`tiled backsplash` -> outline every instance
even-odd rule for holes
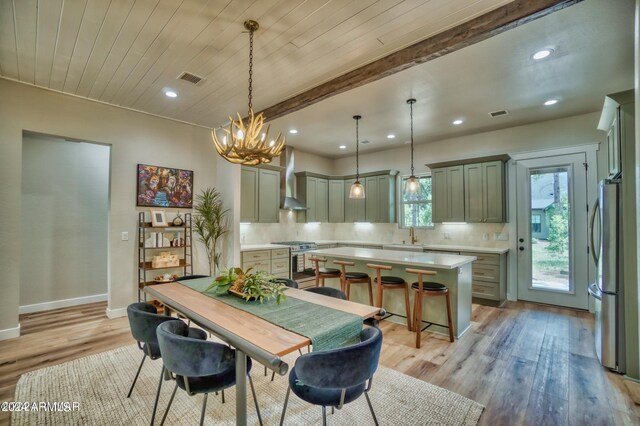
[[[364,241],[388,243],[410,243],[409,229],[400,229],[397,224],[347,223],[316,223],[308,224],[296,222],[295,212],[280,211],[280,223],[270,224],[240,224],[241,244],[254,244],[296,240],[309,241],[332,240],[355,241]],[[480,224],[437,224],[434,229],[424,230],[416,230],[416,235],[419,243],[436,244],[443,244],[474,245],[488,247],[507,247],[509,243],[508,224],[495,224],[484,223]]]

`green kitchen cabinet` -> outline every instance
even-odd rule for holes
[[[366,216],[365,212],[366,206],[365,202],[367,195],[366,179],[361,179],[360,181],[365,188],[365,199],[353,199],[349,198],[350,190],[356,179],[344,179],[344,222],[348,223],[351,222],[366,222]]]
[[[310,175],[305,172],[296,173],[297,185],[297,197],[306,204],[307,210],[298,212],[298,222],[329,222],[329,184],[328,179],[321,177]]]
[[[365,189],[366,187],[365,196],[365,222],[375,223],[379,222],[380,208],[380,200],[379,193],[378,176],[365,177]]]
[[[501,223],[505,222],[505,200],[504,163],[500,160],[496,161],[468,164],[464,164],[465,206],[465,221],[469,223]]]
[[[250,167],[241,167],[241,198],[240,221],[243,222],[258,222],[258,185],[259,173],[258,169]]]
[[[332,179],[328,181],[328,189],[329,193],[328,196],[329,222],[336,223],[340,223],[345,222],[345,204],[344,189],[345,185],[343,179]]]
[[[279,169],[274,166],[267,168],[263,168],[243,166],[241,169],[241,192],[240,221],[254,223],[277,223],[279,220],[280,174]]]
[[[461,222],[465,221],[465,195],[466,189],[464,183],[464,169],[462,165],[432,169],[432,219],[433,223],[451,222]]]
[[[259,169],[258,190],[258,222],[263,223],[277,223],[279,220],[280,194],[280,172],[278,171],[267,169]]]

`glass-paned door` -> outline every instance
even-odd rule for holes
[[[588,282],[587,215],[585,154],[574,154],[544,158],[517,161],[518,270],[518,299],[584,309],[588,308],[587,286]]]

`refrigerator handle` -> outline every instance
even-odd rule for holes
[[[599,259],[598,258],[599,254],[596,247],[594,239],[594,233],[595,229],[594,227],[596,215],[598,211],[599,207],[599,199],[596,199],[591,211],[590,216],[590,251],[593,259],[597,267]]]

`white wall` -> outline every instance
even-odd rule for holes
[[[22,134],[27,131],[111,145],[111,168],[109,226],[109,304],[110,312],[121,314],[129,303],[137,299],[136,232],[137,209],[136,205],[136,164],[144,163],[194,170],[194,193],[208,186],[225,186],[229,182],[216,182],[216,172],[219,159],[210,140],[210,130],[65,95],[5,80],[0,78],[0,182],[0,241],[12,243],[0,245],[0,269],[3,275],[0,303],[0,338],[14,335],[18,326],[21,250],[19,244],[22,219],[21,194]],[[202,248],[195,248],[195,273],[207,271],[206,256]],[[129,241],[120,241],[121,231],[129,231]]]
[[[108,250],[109,146],[73,142],[26,133],[23,140],[22,159],[22,201],[20,289],[20,306],[106,294],[108,286]]]

